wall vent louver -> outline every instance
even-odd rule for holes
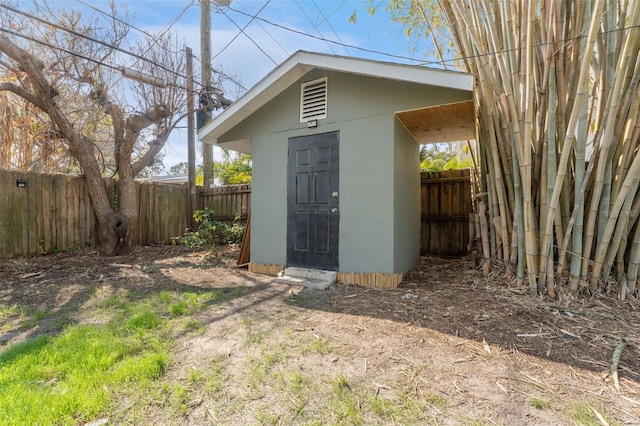
[[[327,117],[327,77],[303,83],[301,87],[301,97],[300,120],[302,122],[307,122],[311,120],[323,119]]]

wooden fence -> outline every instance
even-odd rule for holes
[[[91,209],[86,192],[84,179],[61,175],[50,175],[5,171],[0,171],[0,257],[19,256],[53,251],[74,246],[84,246],[91,238],[95,224],[94,218],[86,213]]]
[[[0,258],[31,255],[76,247],[92,246],[96,243],[96,221],[86,189],[85,180],[80,177],[17,172],[0,170]],[[470,174],[469,170],[421,174],[422,221],[421,228],[421,255],[464,255],[469,239],[469,214],[472,210]],[[133,242],[139,244],[169,243],[171,238],[183,234],[187,225],[187,206],[188,188],[184,185],[137,182],[139,226]],[[238,216],[245,223],[250,211],[251,199],[251,185],[235,185],[204,190],[198,189],[198,209],[209,208],[215,211],[217,219],[230,223]],[[117,203],[116,181],[104,180],[114,204]]]
[[[233,222],[236,217],[239,218],[241,223],[246,223],[247,218],[250,211],[251,199],[251,185],[233,185],[229,186],[217,187],[209,189],[198,189],[198,209],[209,208],[214,211],[216,219],[227,223]]]
[[[84,178],[64,175],[50,175],[0,170],[0,258],[31,255],[76,247],[93,246],[97,241],[96,220],[87,191]],[[139,220],[138,230],[133,237],[132,244],[155,244],[170,243],[172,237],[182,235],[188,225],[187,214],[188,188],[184,185],[136,182]],[[198,188],[198,209],[208,207],[214,210],[218,220],[231,224],[237,215],[245,223],[250,209],[251,185],[235,185],[205,190]],[[116,207],[118,202],[117,181],[113,179],[104,179],[109,196]]]
[[[53,252],[57,250],[95,245],[97,237],[97,221],[88,195],[84,178],[64,175],[51,175],[0,170],[0,258]],[[133,237],[133,244],[170,243],[170,238],[184,233],[187,223],[187,200],[188,192],[186,186],[140,182],[136,182],[138,201],[139,223],[138,231]],[[105,179],[105,184],[112,202],[117,205],[117,182],[112,179]]]
[[[469,240],[469,215],[472,211],[470,169],[465,169],[421,174],[421,255],[455,256],[466,253]]]

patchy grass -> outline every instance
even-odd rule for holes
[[[0,320],[3,320],[10,317],[22,315],[22,310],[15,304],[14,304],[10,306],[0,306]]]
[[[340,375],[337,379],[331,381],[331,386],[332,402],[331,407],[337,423],[342,424],[359,425],[363,424],[363,417],[360,397],[356,393],[352,391],[351,386],[348,380],[344,375]]]
[[[239,292],[213,292],[199,294],[192,292],[163,292],[142,297],[134,294],[124,297],[112,295],[88,306],[87,318],[106,318],[99,323],[67,325],[59,334],[38,336],[6,348],[0,355],[0,419],[11,419],[12,424],[75,424],[90,421],[115,409],[116,401],[123,398],[141,402],[142,395],[148,394],[179,415],[186,413],[191,400],[190,388],[181,384],[163,382],[163,376],[172,361],[173,333],[202,330],[203,324],[188,316],[205,308],[208,304],[229,300]],[[52,313],[38,310],[30,320],[35,323],[51,316],[55,320]],[[17,307],[9,307],[0,312],[3,318],[17,315],[21,310]],[[205,379],[195,370],[189,378],[190,386],[195,386]],[[130,420],[140,416],[145,409],[137,408],[127,415]],[[220,388],[220,384],[210,384],[209,389]],[[58,314],[68,322],[68,314]]]
[[[225,369],[227,361],[227,357],[220,355],[211,362],[210,369],[203,375],[205,388],[210,394],[214,396],[222,390],[228,378],[228,377],[225,373]]]
[[[425,298],[406,300],[406,289],[380,291],[339,285],[324,292],[306,291],[279,285],[268,278],[221,266],[235,264],[236,256],[215,260],[205,252],[179,251],[174,247],[142,248],[147,255],[127,257],[121,262],[137,267],[115,268],[93,253],[80,258],[74,255],[28,260],[36,266],[0,267],[10,278],[0,294],[0,374],[0,424],[86,424],[102,418],[112,424],[418,425],[435,424],[484,425],[522,423],[570,425],[635,424],[638,406],[617,397],[612,385],[574,366],[547,362],[545,357],[533,359],[530,351],[517,352],[518,345],[497,347],[492,357],[484,357],[481,344],[467,333],[484,330],[478,324],[466,332],[447,328],[452,318],[466,321],[469,306],[496,315],[514,306],[499,304],[502,299],[524,303],[522,299],[496,298],[493,286],[488,299],[476,306],[476,299],[484,294],[483,281],[474,281],[473,292],[468,292],[470,281],[441,259],[424,270],[431,279],[434,267],[442,272],[437,277],[443,285],[414,290]],[[636,371],[635,348],[629,346],[620,362],[628,400],[640,400],[632,387]],[[496,381],[497,370],[510,393],[497,401],[487,396],[503,386]],[[518,310],[508,320],[519,318],[507,331],[511,332],[527,312]],[[22,279],[22,268],[48,275]],[[561,376],[577,372],[570,388]],[[506,315],[491,323],[498,331]],[[585,357],[598,355],[587,350]],[[528,380],[519,376],[524,369]]]
[[[550,408],[550,403],[546,401],[536,398],[532,397],[528,397],[530,398],[527,398],[527,403],[534,408],[542,410]]]
[[[5,333],[11,331],[15,326],[14,321],[19,321],[24,319],[24,314],[23,310],[15,304],[10,306],[6,306],[0,305],[0,321],[2,324],[0,327],[0,332]]]
[[[572,419],[578,424],[585,426],[601,426],[602,424],[615,425],[622,425],[622,423],[614,420],[610,417],[603,407],[596,408],[584,401],[573,403],[572,410]]]
[[[321,338],[317,336],[313,336],[313,339],[308,343],[303,345],[302,350],[302,354],[312,353],[316,353],[322,355],[326,355],[331,353],[335,351],[335,349],[329,343],[327,339]]]
[[[134,327],[126,332],[112,324],[97,326],[78,325],[69,327],[59,336],[40,336],[9,348],[0,354],[0,398],[3,402],[0,406],[0,418],[11,419],[16,424],[69,424],[90,420],[108,408],[115,393],[134,383],[140,389],[161,376],[170,357],[161,341],[146,328],[147,322],[142,322],[143,328]]]

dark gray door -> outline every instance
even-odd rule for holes
[[[288,162],[287,185],[288,189],[287,258],[287,265],[333,270],[338,270],[339,196],[339,132],[328,133],[292,138],[288,141]]]

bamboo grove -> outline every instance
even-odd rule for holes
[[[507,1],[503,0],[437,0],[466,69],[477,76],[476,99],[479,125],[480,189],[491,223],[489,251],[491,258],[498,259],[523,282],[527,281],[532,294],[544,293],[554,298],[559,286],[574,292],[596,290],[617,282],[621,297],[636,293],[640,256],[640,191],[640,3],[630,0]]]

